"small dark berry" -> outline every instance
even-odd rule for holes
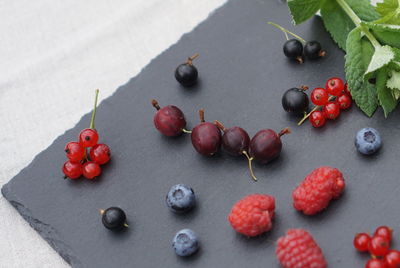
[[[285,92],[282,98],[282,105],[285,111],[295,114],[302,114],[307,111],[309,105],[309,101],[308,97],[306,93],[304,93],[304,90],[297,88],[291,88]]]
[[[321,44],[317,41],[310,41],[306,43],[304,47],[304,54],[307,58],[312,60],[317,59],[326,55],[326,52],[322,50]]]
[[[121,208],[117,207],[111,207],[101,212],[102,214],[102,222],[104,226],[108,229],[120,229],[126,225],[126,215],[124,211]]]
[[[286,57],[297,60],[300,63],[304,62],[303,61],[302,57],[303,51],[303,46],[301,42],[299,40],[295,39],[291,39],[287,41],[286,41],[283,47],[283,51]]]

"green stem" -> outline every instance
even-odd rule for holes
[[[92,114],[90,123],[90,127],[88,128],[92,129],[95,129],[95,119],[97,107],[98,97],[99,93],[99,89],[96,89],[95,93],[95,97],[94,108]]]
[[[357,15],[347,3],[345,0],[336,0],[337,2],[341,7],[344,11],[350,18],[356,26],[356,27],[360,27],[375,48],[379,48],[381,46],[380,44],[370,31],[368,29],[361,25],[361,20]]]
[[[306,43],[306,40],[295,34],[289,31],[281,26],[277,24],[272,22],[269,22],[267,23],[279,29],[284,32],[287,39],[288,39],[286,32],[287,33],[288,33],[301,41],[301,42]]]

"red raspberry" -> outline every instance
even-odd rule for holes
[[[327,264],[322,252],[318,245],[310,234],[306,231],[302,229],[291,229],[287,231],[285,236],[279,238],[277,242],[276,254],[279,261],[282,267],[287,268],[296,268],[300,267],[305,268],[326,268]]]
[[[228,217],[228,219],[233,229],[242,234],[247,236],[252,237],[256,236],[268,231],[272,228],[272,220],[274,216],[275,205],[275,201],[274,197],[268,195],[258,194],[251,194],[238,201],[233,207]]]
[[[345,187],[344,179],[342,173],[337,169],[326,166],[318,168],[311,172],[293,192],[292,195],[294,208],[300,211],[307,215],[314,215],[327,207],[331,199],[335,199],[340,196]]]

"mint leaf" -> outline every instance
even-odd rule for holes
[[[294,24],[299,24],[305,21],[310,18],[317,13],[320,9],[322,5],[325,0],[288,0],[288,5]]]
[[[387,80],[387,84],[386,85],[388,88],[400,90],[400,72],[392,70],[390,73],[391,77]]]
[[[399,1],[397,0],[386,0],[382,3],[377,3],[376,10],[381,16],[382,18],[377,21],[377,22],[381,23],[394,24],[400,24],[400,10]]]
[[[361,24],[365,26],[372,30],[372,32],[377,39],[383,44],[389,45],[395,47],[400,48],[400,25],[380,24],[379,24],[367,22]]]
[[[346,51],[346,41],[347,37],[351,30],[355,28],[355,24],[336,1],[326,1],[321,9],[321,14],[325,27],[339,47]],[[357,15],[364,21],[371,21],[375,20],[379,18],[379,14],[375,11],[373,6],[370,4],[369,0],[346,0],[346,1]]]
[[[352,30],[348,36],[346,45],[347,49],[345,68],[347,81],[353,98],[362,111],[369,116],[372,116],[376,109],[377,109],[378,103],[375,86],[364,79],[364,74],[374,53],[374,48],[370,42],[362,38],[360,27],[356,29]]]
[[[397,105],[397,102],[392,94],[391,90],[387,87],[386,88],[386,84],[388,79],[387,73],[388,71],[386,67],[383,67],[377,71],[376,83],[378,100],[384,111],[385,117],[387,117],[390,112],[394,110]]]
[[[383,46],[376,48],[367,70],[366,73],[371,73],[379,69],[388,64],[395,58],[395,54],[390,46]]]

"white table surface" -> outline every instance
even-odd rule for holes
[[[0,169],[0,185],[7,182],[33,160],[34,156],[49,146],[55,138],[74,126],[83,115],[92,109],[92,101],[95,87],[101,89],[100,100],[107,98],[121,85],[137,74],[152,59],[178,40],[184,32],[188,32],[207,17],[210,12],[223,4],[227,0],[88,0],[82,1],[17,0],[0,2],[0,150],[1,154]],[[27,267],[68,267],[67,263],[33,230],[4,198],[0,196],[0,268]]]

